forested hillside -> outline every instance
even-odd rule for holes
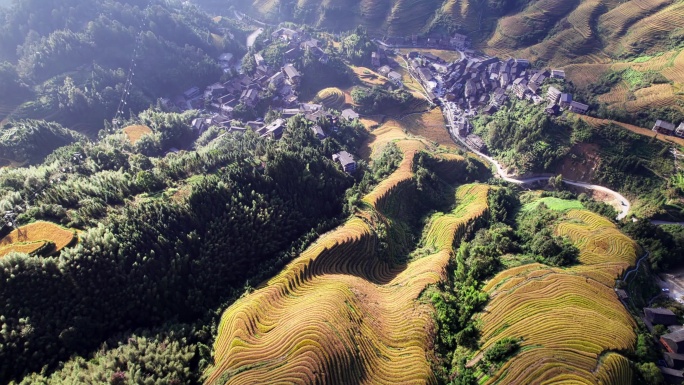
[[[219,78],[222,73],[216,61],[221,52],[241,53],[244,33],[227,21],[218,23],[191,5],[175,2],[147,0],[85,2],[77,0],[56,0],[48,8],[41,0],[25,0],[14,3],[10,9],[0,9],[0,90],[5,96],[0,107],[1,118],[28,118],[53,120],[93,136],[102,128],[102,122],[113,118],[124,94],[124,85],[132,69],[134,78],[123,113],[138,112],[155,103],[159,97],[176,95],[194,85],[205,86]]]
[[[240,135],[224,135],[193,151],[158,158],[146,157],[121,134],[106,137],[98,143],[80,142],[60,149],[37,167],[6,170],[0,174],[0,208],[18,211],[17,224],[44,219],[81,232],[78,244],[52,256],[10,253],[0,259],[0,296],[3,302],[0,312],[0,383],[43,368],[53,368],[74,353],[88,354],[117,333],[166,325],[162,330],[143,332],[149,342],[140,341],[123,349],[132,351],[164,339],[181,355],[196,354],[198,335],[190,338],[188,329],[204,330],[204,343],[208,343],[211,312],[251,283],[273,273],[318,232],[326,230],[343,211],[345,191],[354,181],[334,164],[330,155],[340,150],[339,137],[356,146],[352,138],[363,138],[356,126],[346,125],[323,143],[314,137],[306,120],[292,120],[282,141],[265,141],[250,132]],[[163,122],[186,121],[188,116],[149,111],[142,117],[157,130],[183,134]],[[197,376],[197,359],[187,363],[186,376]],[[174,361],[171,350],[163,359]],[[152,354],[144,349],[133,356]],[[176,377],[183,384],[191,377]],[[24,240],[31,235],[20,228]]]

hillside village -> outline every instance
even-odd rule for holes
[[[448,63],[433,54],[413,51],[406,55],[412,75],[422,84],[428,97],[441,105],[449,125],[450,130],[455,137],[460,138],[472,149],[486,153],[486,147],[483,140],[472,132],[472,126],[468,120],[480,113],[492,115],[508,102],[511,97],[530,101],[535,105],[546,103],[546,114],[555,115],[564,110],[586,115],[589,105],[573,100],[573,94],[563,92],[553,85],[544,86],[548,79],[553,79],[561,85],[565,78],[565,73],[561,70],[542,70],[532,68],[528,60],[522,59],[508,59],[503,61],[495,57],[488,57],[461,51],[463,57],[458,61]]]
[[[47,8],[32,0],[14,0],[0,39],[0,50],[13,60],[0,66],[0,75],[11,80],[16,73],[34,93],[19,113],[39,102],[60,112],[37,120],[8,121],[0,150],[3,226],[1,240],[0,383],[57,385],[66,383],[247,385],[276,383],[321,384],[386,383],[472,385],[555,383],[684,385],[684,174],[681,156],[684,139],[684,115],[659,106],[648,92],[667,88],[651,64],[684,59],[684,45],[677,45],[677,55],[590,57],[576,43],[584,34],[604,45],[623,40],[607,34],[599,16],[633,16],[644,0],[624,0],[625,8],[609,2],[581,0],[578,8],[590,21],[561,15],[560,8],[574,8],[575,3],[533,1],[438,2],[438,13],[425,2],[396,0],[376,1],[208,0],[138,4],[105,0],[76,7],[77,0],[57,0]],[[618,90],[649,107],[637,113],[606,103]],[[79,135],[84,113],[96,117],[97,139]],[[213,2],[217,12],[202,12],[199,1]],[[572,56],[573,64],[549,58],[547,54]],[[653,11],[674,9],[660,0]],[[618,59],[642,70],[623,70]],[[353,18],[354,30],[339,21]],[[616,33],[635,34],[627,25]],[[669,40],[684,36],[678,28]]]
[[[661,336],[658,341],[663,348],[662,361],[665,365],[659,368],[668,383],[672,383],[681,384],[684,379],[684,326],[680,323],[676,314],[669,309],[661,307],[647,307],[643,309],[642,320],[650,332]],[[623,302],[629,298],[624,290],[618,290],[618,295]]]
[[[449,131],[453,137],[472,150],[487,153],[485,141],[473,132],[472,119],[480,114],[492,115],[508,103],[511,98],[526,100],[536,105],[544,104],[547,115],[557,115],[566,110],[578,114],[586,114],[590,106],[574,99],[572,93],[564,92],[565,72],[559,69],[536,69],[525,59],[517,58],[501,59],[484,55],[471,49],[469,38],[457,33],[450,36],[414,36],[374,39],[377,47],[369,56],[370,67],[384,78],[386,89],[404,89],[402,72],[407,73],[422,87],[424,96],[431,104],[441,106]],[[321,123],[326,120],[333,129],[341,121],[353,121],[361,116],[351,108],[341,111],[327,110],[323,105],[300,100],[299,91],[304,74],[293,64],[307,54],[324,64],[330,60],[326,42],[302,28],[276,27],[264,43],[280,42],[288,44],[280,68],[269,67],[261,53],[251,53],[257,68],[252,76],[241,70],[241,60],[231,53],[224,53],[217,59],[226,74],[235,74],[226,81],[211,84],[203,91],[194,86],[175,98],[162,100],[163,106],[170,110],[183,111],[193,109],[202,110],[202,117],[193,121],[192,125],[199,136],[210,126],[219,126],[230,132],[242,132],[252,130],[262,137],[280,138],[289,118],[299,114],[313,123],[312,130],[315,136],[322,140],[329,134]],[[251,120],[242,118],[245,110],[254,111],[258,105],[277,112],[279,118],[265,123],[263,116]],[[684,122],[677,128],[671,123],[659,119],[652,130],[663,134],[684,136]],[[460,52],[461,58],[451,63],[432,53],[428,49],[440,49]],[[412,49],[403,55],[398,52],[402,49]],[[339,155],[338,159],[351,159]]]
[[[535,70],[526,59],[500,59],[481,55],[472,50],[467,37],[458,33],[448,37],[420,38],[416,37],[376,39],[377,49],[372,52],[369,59],[372,68],[386,80],[386,86],[392,89],[404,88],[400,61],[404,62],[410,75],[422,85],[427,101],[441,105],[451,133],[473,150],[487,152],[483,140],[473,133],[469,119],[479,114],[493,114],[513,97],[532,101],[535,105],[546,103],[546,113],[553,115],[565,110],[585,114],[590,106],[574,100],[571,94],[561,92],[555,85],[544,86],[549,78],[561,84],[565,77],[563,70]],[[271,68],[260,53],[252,53],[257,68],[252,76],[241,70],[241,60],[231,53],[224,53],[217,59],[226,74],[234,74],[228,81],[211,84],[203,91],[194,86],[175,98],[162,100],[162,105],[169,110],[182,111],[193,109],[202,110],[202,116],[191,123],[198,136],[211,126],[221,127],[229,132],[241,132],[252,130],[262,137],[280,138],[289,118],[299,114],[313,123],[312,130],[315,136],[322,140],[329,134],[320,123],[327,120],[333,128],[341,121],[353,121],[361,116],[351,108],[337,112],[325,109],[323,105],[300,100],[299,90],[303,76],[293,63],[307,53],[325,65],[330,58],[323,48],[325,44],[301,28],[297,29],[283,27],[274,29],[265,43],[282,42],[287,44],[281,68]],[[266,106],[276,112],[280,118],[267,123],[262,116],[252,120],[241,119],[245,109],[253,110],[258,106]],[[461,52],[461,60],[450,62],[419,48],[438,48]],[[337,156],[347,172],[353,172],[353,155]],[[398,51],[400,47],[415,48],[402,58]]]
[[[193,120],[192,126],[198,136],[211,126],[218,126],[229,132],[243,132],[250,129],[263,138],[280,139],[287,124],[287,119],[299,114],[312,123],[312,131],[319,140],[325,139],[327,134],[321,123],[325,122],[335,131],[341,119],[348,121],[358,120],[359,115],[350,109],[335,113],[325,110],[322,104],[300,102],[298,92],[303,74],[295,68],[292,62],[308,52],[322,63],[328,63],[328,56],[319,45],[319,40],[312,38],[310,34],[301,29],[279,28],[271,34],[271,40],[287,42],[289,48],[284,55],[284,62],[281,68],[270,68],[260,53],[253,54],[256,65],[256,72],[252,77],[240,69],[239,62],[232,53],[223,53],[218,60],[225,73],[237,72],[237,75],[225,82],[218,82],[210,85],[202,92],[199,87],[193,87],[173,99],[162,99],[162,105],[167,109],[182,112],[193,108],[202,111],[202,117]],[[281,117],[267,123],[263,117],[248,121],[241,121],[238,110],[253,109],[260,103],[264,103]],[[349,173],[354,173],[356,166],[353,156],[344,150],[335,156],[335,160],[339,162],[344,170]]]

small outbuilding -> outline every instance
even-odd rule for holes
[[[353,174],[356,170],[356,163],[352,155],[346,151],[342,151],[333,155],[333,160],[340,163],[345,171],[349,174]]]
[[[669,367],[673,369],[680,370],[684,368],[684,354],[678,354],[667,352],[664,354],[664,358],[668,366]]]
[[[670,310],[665,308],[644,308],[643,310],[646,319],[654,325],[660,325],[669,326],[678,324],[678,320],[676,315]]]
[[[345,120],[351,121],[359,118],[359,114],[354,111],[355,110],[350,109],[346,109],[341,112],[341,114],[342,118],[347,119]]]
[[[684,380],[684,374],[681,370],[677,370],[664,367],[658,367],[663,375],[664,378],[668,384],[681,384]]]
[[[660,120],[657,120],[653,128],[653,132],[654,131],[665,134],[672,134],[672,133],[675,129],[675,125],[669,122],[662,120],[658,119]]]
[[[684,353],[684,329],[678,331],[666,334],[660,337],[660,342],[668,352],[675,353]]]

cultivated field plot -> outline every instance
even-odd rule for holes
[[[436,49],[416,48],[404,48],[398,50],[401,55],[404,56],[410,52],[415,51],[421,53],[429,53],[434,55],[448,62],[460,61],[462,55],[457,51]]]
[[[24,102],[23,98],[19,98],[14,96],[8,95],[3,95],[3,99],[0,103],[0,125],[6,124],[6,120],[15,109]]]
[[[388,79],[374,71],[366,67],[362,67],[350,66],[350,67],[360,82],[368,86],[380,86],[385,84],[388,80]]]
[[[580,265],[569,269],[552,268],[539,264],[525,265],[507,270],[499,274],[486,285],[485,290],[490,293],[491,301],[481,314],[483,351],[504,337],[523,338],[521,351],[504,365],[487,383],[504,383],[535,384],[564,382],[579,384],[630,384],[632,375],[627,358],[607,351],[632,351],[636,337],[634,331],[635,323],[619,301],[613,289],[614,281],[621,272],[633,264],[641,251],[635,242],[619,232],[611,222],[596,214],[582,210],[570,210],[555,230],[556,234],[568,237],[580,250]]]
[[[314,100],[315,103],[321,103],[325,108],[331,109],[342,110],[346,103],[346,97],[344,92],[338,88],[330,87],[331,88],[326,88],[318,92]]]
[[[149,127],[142,125],[134,125],[124,128],[123,130],[130,142],[134,144],[141,138],[146,135],[152,134],[153,132]]]
[[[582,203],[576,200],[566,200],[558,198],[550,197],[546,197],[537,200],[533,202],[527,204],[523,206],[522,211],[532,211],[537,209],[540,204],[543,204],[550,209],[556,211],[564,211],[572,209],[584,209]]]
[[[435,215],[428,225],[422,245],[430,250],[425,257],[403,264],[392,264],[379,256],[376,226],[381,223],[394,232],[400,231],[393,218],[408,201],[405,192],[414,187],[413,160],[416,152],[427,148],[423,141],[407,137],[401,130],[386,127],[373,131],[374,139],[372,147],[376,152],[392,140],[403,152],[403,159],[398,169],[363,199],[366,207],[337,229],[324,235],[278,275],[261,286],[258,290],[236,302],[223,315],[215,345],[214,365],[207,373],[207,384],[348,384],[432,384],[436,382],[430,363],[432,356],[432,305],[417,300],[425,288],[444,279],[453,244],[460,238],[469,224],[486,213],[489,187],[484,185],[466,185],[459,188],[454,198],[458,204],[452,212]],[[453,155],[444,157],[445,162],[463,163],[464,158]]]
[[[426,113],[414,114],[406,117],[400,121],[400,125],[411,134],[423,137],[440,145],[445,147],[456,148],[454,141],[451,137],[446,127],[443,115],[439,108],[435,108]]]
[[[525,9],[496,21],[496,29],[481,47],[490,55],[522,57],[533,61],[539,59],[545,60],[552,66],[563,66],[573,64],[605,64],[620,56],[642,52],[661,52],[667,50],[670,42],[678,37],[670,37],[670,33],[684,22],[684,5],[681,1],[669,0],[629,0],[625,1],[603,0],[576,0],[568,1],[546,0],[530,1]]]
[[[76,241],[76,235],[74,231],[65,229],[52,223],[46,222],[36,222],[14,230],[9,234],[0,240],[0,257],[12,252],[20,252],[32,255],[38,254],[45,255],[55,254]]]

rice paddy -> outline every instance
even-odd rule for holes
[[[142,125],[133,125],[124,128],[123,131],[131,143],[134,144],[144,136],[154,133],[149,127]]]
[[[527,204],[523,206],[522,211],[532,211],[537,209],[540,204],[544,204],[548,208],[555,211],[564,211],[572,209],[583,209],[584,207],[580,201],[574,200],[566,200],[553,197],[546,197],[537,200],[533,202]]]
[[[10,233],[0,240],[0,257],[12,252],[19,252],[33,255],[37,254],[48,255],[56,253],[75,242],[76,236],[75,231],[64,229],[59,226],[49,222],[35,222],[13,230]]]
[[[619,301],[613,289],[614,281],[621,272],[635,263],[639,249],[635,242],[619,232],[610,221],[596,214],[582,210],[569,210],[555,230],[556,234],[568,237],[580,250],[580,265],[568,269],[552,268],[539,264],[524,265],[504,271],[488,282],[484,289],[491,295],[491,301],[479,317],[483,323],[482,336],[483,350],[505,337],[522,338],[521,351],[487,380],[487,384],[502,383],[517,383],[534,384],[567,382],[581,384],[623,384],[632,377],[629,361],[617,353],[604,353],[608,351],[632,352],[636,337],[634,332],[635,322]]]
[[[321,103],[325,107],[329,109],[342,110],[346,102],[345,95],[343,91],[338,88],[330,87],[332,88],[326,88],[318,92],[314,100],[315,103]]]
[[[431,304],[418,301],[418,297],[427,286],[445,279],[446,267],[453,252],[452,246],[462,237],[468,225],[487,212],[488,185],[462,185],[453,197],[458,204],[452,212],[436,216],[429,222],[422,244],[429,247],[430,254],[414,261],[396,264],[379,257],[376,224],[383,223],[390,227],[396,226],[392,217],[406,204],[404,191],[414,188],[413,160],[416,153],[428,147],[424,140],[410,137],[396,126],[384,126],[370,133],[374,138],[369,147],[376,152],[389,142],[395,142],[404,155],[399,168],[363,198],[366,208],[358,212],[339,228],[324,235],[276,276],[231,306],[223,315],[214,349],[214,366],[208,370],[206,385],[272,383],[307,384],[313,383],[344,384],[352,383],[369,384],[436,384],[436,379],[431,368],[433,317]],[[444,162],[463,163],[464,157],[453,155],[443,157]]]

